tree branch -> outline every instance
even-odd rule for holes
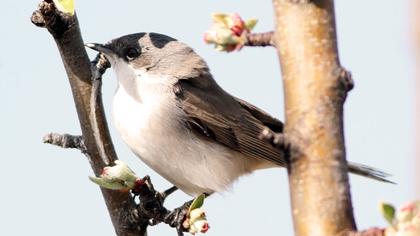
[[[102,103],[101,96],[96,96],[93,90],[92,81],[98,81],[98,76],[101,72],[92,74],[91,65],[90,61],[85,50],[78,22],[76,15],[70,16],[58,11],[51,1],[43,1],[32,15],[31,19],[34,24],[38,26],[47,28],[55,40],[65,67],[71,87],[76,108],[78,115],[88,159],[95,174],[99,175],[104,167],[113,163],[117,158],[109,133]],[[146,225],[139,224],[138,220],[133,216],[137,212],[136,205],[130,193],[124,192],[101,189],[105,201],[113,224],[117,235],[146,235]],[[93,104],[91,100],[95,101]]]
[[[284,85],[286,116],[284,133],[290,142],[288,170],[295,234],[300,236],[337,235],[341,232],[355,231],[356,227],[353,215],[345,154],[343,130],[343,106],[347,93],[352,87],[352,81],[349,73],[342,69],[339,63],[336,41],[334,6],[334,0],[321,0],[317,1],[301,0],[273,0],[276,15],[275,42],[280,60]]]
[[[85,145],[84,144],[83,137],[79,135],[62,134],[54,133],[49,133],[43,137],[43,143],[47,143],[64,148],[71,148],[78,149],[83,153],[87,153],[87,150]]]
[[[114,150],[108,129],[102,103],[101,92],[102,76],[110,65],[103,54],[98,54],[91,63],[85,51],[76,15],[70,16],[57,11],[51,1],[44,1],[39,5],[39,9],[33,13],[31,20],[35,25],[47,28],[54,38],[59,49],[70,83],[83,135],[79,136],[51,133],[42,138],[44,142],[65,148],[76,148],[82,151],[88,159],[96,175],[100,175],[104,167],[109,166],[118,159]],[[182,222],[191,202],[187,202],[182,206],[171,211],[167,210],[163,205],[165,198],[178,188],[173,187],[161,193],[156,192],[150,179],[147,175],[132,192],[135,196],[139,196],[140,203],[136,204],[132,195],[128,192],[115,191],[101,188],[112,221],[117,234],[126,236],[137,235],[147,235],[147,225],[163,222],[177,228],[178,235],[182,235],[185,230],[182,226]]]
[[[272,31],[268,32],[262,33],[251,33],[246,35],[247,39],[247,44],[246,42],[245,46],[275,46],[273,39],[274,32]]]

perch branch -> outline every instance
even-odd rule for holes
[[[71,16],[58,11],[51,1],[44,1],[39,4],[38,10],[33,13],[31,20],[36,25],[48,29],[55,41],[60,53],[70,83],[83,137],[84,144],[86,148],[88,159],[95,174],[99,175],[104,167],[109,165],[118,159],[110,137],[100,95],[95,97],[95,102],[91,108],[92,86],[92,81],[97,81],[96,77],[102,72],[92,74],[91,65],[90,61],[85,50],[76,14]],[[132,217],[137,212],[136,205],[129,192],[124,192],[101,189],[105,201],[113,224],[117,235],[146,235],[146,229],[144,225],[139,224],[136,217]]]
[[[114,163],[117,158],[109,133],[103,108],[101,94],[102,76],[110,65],[103,54],[98,54],[94,60],[90,62],[84,47],[76,15],[70,16],[57,11],[51,1],[44,1],[39,4],[39,9],[34,12],[31,19],[35,25],[47,28],[54,38],[62,58],[72,90],[83,136],[64,135],[53,133],[46,135],[43,139],[45,143],[49,143],[66,148],[76,148],[81,150],[87,157],[95,174],[99,176],[104,167]],[[173,187],[161,193],[157,192],[154,188],[148,176],[141,181],[146,184],[140,184],[138,189],[133,190],[133,194],[139,197],[140,203],[136,204],[132,195],[128,192],[114,191],[101,188],[102,193],[117,235],[131,236],[138,235],[147,235],[147,225],[163,222],[177,228],[179,236],[183,233],[182,221],[190,202],[185,203],[182,207],[169,211],[162,205],[167,196],[174,192],[177,188]]]
[[[343,127],[343,105],[348,91],[352,88],[353,84],[349,73],[342,69],[339,63],[336,41],[334,6],[334,0],[321,0],[317,1],[303,0],[273,0],[276,23],[274,40],[276,44],[281,66],[284,86],[286,118],[284,133],[292,144],[288,151],[288,171],[295,235],[304,236],[337,235],[341,232],[357,231],[353,215],[345,154]]]

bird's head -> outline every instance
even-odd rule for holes
[[[132,71],[136,74],[141,73],[147,73],[150,75],[155,75],[169,77],[176,77],[181,78],[195,76],[203,70],[208,71],[206,63],[189,47],[185,44],[180,42],[173,38],[165,35],[154,33],[136,33],[116,38],[105,44],[90,43],[85,46],[104,54],[118,74],[117,70]]]

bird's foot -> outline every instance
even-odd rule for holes
[[[155,191],[153,187],[152,187],[154,192],[155,192],[153,200],[159,205],[160,210],[158,211],[160,212],[166,212],[166,214],[171,213],[164,207],[164,203],[167,197],[178,189],[176,186],[172,186],[172,187],[162,192]],[[151,218],[149,221],[149,225],[153,226],[161,222],[161,221],[156,220],[155,218]]]
[[[158,192],[159,198],[162,199],[162,203],[164,202],[167,197],[177,190],[179,189],[175,186],[172,186],[172,187],[162,192]]]
[[[167,214],[164,218],[164,222],[168,224],[172,227],[176,228],[178,235],[179,236],[183,235],[183,232],[185,232],[188,230],[183,227],[183,223],[185,220],[189,211],[189,208],[192,202],[192,200],[185,203],[180,207],[176,208]]]
[[[155,190],[149,176],[147,176],[140,180],[139,179],[137,186],[132,190],[133,196],[139,198],[138,208],[138,218],[143,218],[148,220],[148,225],[154,225],[158,224],[162,222],[174,228],[176,228],[178,236],[182,236],[184,232],[190,231],[182,225],[186,220],[189,214],[190,207],[194,200],[189,201],[185,203],[180,207],[176,208],[171,211],[167,210],[164,206],[164,202],[167,197],[178,189],[174,186],[162,192],[159,192]],[[208,197],[208,194],[204,195]]]

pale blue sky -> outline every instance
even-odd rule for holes
[[[2,187],[0,198],[0,235],[114,235],[102,197],[97,187],[88,180],[87,176],[92,174],[88,163],[80,152],[61,149],[41,143],[42,136],[50,131],[80,134],[79,127],[67,79],[52,37],[44,30],[33,26],[29,19],[39,0],[24,1],[2,0],[0,60],[0,102],[1,106],[0,139],[2,168],[0,172]],[[355,88],[350,94],[345,105],[345,127],[347,156],[349,160],[377,167],[394,175],[393,179],[399,185],[390,185],[352,176],[351,183],[354,208],[359,228],[385,225],[376,205],[382,200],[399,204],[414,197],[414,65],[408,25],[409,1],[379,0],[337,0],[336,12],[340,58],[343,65],[353,73]],[[260,18],[255,31],[266,31],[273,28],[273,13],[271,1],[213,0],[143,1],[139,0],[111,1],[90,0],[75,2],[85,42],[104,42],[121,35],[143,31],[152,31],[167,34],[187,43],[206,59],[216,80],[228,91],[261,107],[283,120],[283,98],[277,54],[270,48],[245,48],[239,53],[219,53],[203,43],[202,34],[210,26],[210,14],[216,11],[237,12],[246,18],[253,17]],[[293,235],[287,178],[285,169],[270,169],[240,179],[229,192],[209,198],[205,205],[211,226],[208,235],[280,235]],[[111,126],[111,131],[119,157],[128,163],[140,175],[150,174],[156,187],[163,190],[170,185],[138,160],[128,149]],[[110,70],[105,76],[103,90],[105,106],[109,117],[112,95],[116,85],[114,73]],[[150,229],[151,236],[176,234],[164,224]],[[174,207],[189,199],[185,194],[178,193],[169,199],[169,205]]]

